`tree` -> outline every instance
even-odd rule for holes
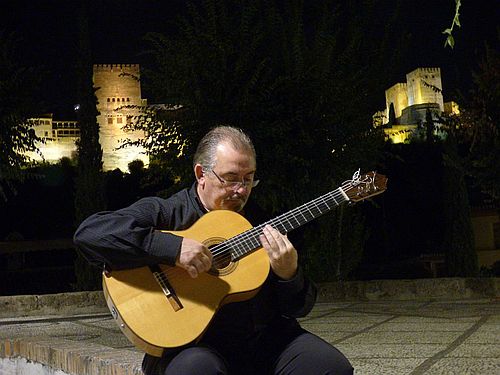
[[[453,49],[455,43],[453,35],[453,30],[455,26],[460,27],[461,27],[460,21],[459,18],[460,14],[461,0],[455,0],[455,13],[451,26],[443,31],[443,34],[447,35],[444,46],[449,46]]]
[[[462,159],[459,155],[457,140],[453,131],[449,131],[444,144],[445,148],[444,157],[444,206],[445,226],[443,248],[445,255],[448,276],[470,277],[474,277],[478,275],[478,259],[475,249],[469,200],[465,178],[466,174]]]
[[[83,220],[92,214],[105,209],[102,168],[102,151],[99,141],[99,126],[97,122],[97,101],[92,76],[92,64],[86,7],[86,2],[82,2],[79,18],[79,56],[77,68],[78,80],[78,106],[77,116],[80,129],[80,137],[77,143],[77,150],[78,154],[75,199],[75,207],[76,225],[80,224]],[[76,288],[80,290],[91,290],[99,287],[99,270],[90,267],[79,252],[75,265],[77,280]]]
[[[189,15],[181,21],[179,33],[173,36],[149,34],[147,38],[155,69],[146,69],[143,75],[156,101],[170,105],[159,108],[150,108],[133,124],[136,129],[146,130],[147,138],[141,142],[157,163],[165,163],[180,185],[186,186],[192,182],[191,159],[198,141],[208,129],[218,124],[233,124],[249,132],[257,145],[259,176],[264,182],[254,193],[258,201],[271,213],[283,212],[336,187],[359,167],[368,168],[375,163],[377,151],[383,140],[382,134],[372,130],[369,112],[359,110],[367,105],[366,98],[370,84],[367,79],[370,75],[362,61],[370,44],[359,27],[360,15],[354,15],[354,21],[344,15],[350,10],[331,7],[326,0],[305,6],[301,1],[276,2],[272,1],[201,1],[201,6],[189,5]],[[333,228],[329,225],[316,223],[313,227],[316,232],[314,248],[332,255],[336,246],[346,246],[345,241],[331,241],[341,230],[343,222]],[[345,25],[355,33],[337,37],[342,31]],[[362,253],[362,245],[356,244],[355,252]]]
[[[34,123],[29,120],[40,108],[39,104],[34,100],[40,81],[41,72],[31,67],[24,67],[15,60],[15,46],[20,44],[14,34],[7,35],[0,32],[0,198],[6,199],[8,190],[15,191],[14,182],[23,180],[26,176],[26,168],[31,165],[31,161],[26,152],[37,152],[36,142],[40,141],[37,137],[33,128]]]
[[[426,111],[425,122],[425,139],[428,144],[433,143],[434,139],[434,132],[435,128],[433,116],[431,111],[428,107]]]
[[[396,125],[396,118],[395,114],[394,103],[391,102],[390,106],[389,107],[389,113],[387,126],[390,127],[391,127],[394,125]]]
[[[470,93],[470,99],[466,101],[462,109],[457,126],[460,132],[458,136],[469,146],[469,174],[477,181],[477,185],[486,193],[498,202],[500,198],[500,170],[497,165],[500,158],[500,52],[487,46],[484,56],[480,62],[478,71],[473,74],[474,86]]]
[[[500,196],[500,175],[498,164],[500,153],[500,54],[486,46],[486,53],[479,65],[479,71],[474,74],[474,86],[470,94],[470,99],[466,101],[459,116],[453,116],[446,119],[445,124],[447,131],[445,162],[445,179],[448,189],[446,209],[448,227],[445,233],[444,248],[446,252],[446,262],[450,276],[476,276],[478,272],[478,261],[474,246],[468,193],[465,181],[467,176],[474,181],[472,185],[488,195],[497,203]]]

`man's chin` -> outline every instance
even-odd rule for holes
[[[223,209],[225,209],[233,211],[238,212],[242,210],[246,203],[246,201],[241,199],[228,199],[224,201],[223,205]]]

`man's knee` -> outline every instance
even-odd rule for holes
[[[164,373],[166,375],[182,374],[205,375],[220,375],[227,374],[226,366],[221,356],[213,349],[205,347],[192,347],[194,348],[189,348],[182,351],[173,358],[168,364]]]
[[[322,353],[316,353],[313,358],[315,362],[318,367],[318,373],[333,375],[351,375],[354,373],[354,369],[349,361],[339,350],[332,346],[331,345],[329,350],[326,350]]]
[[[280,373],[301,373],[318,374],[341,375],[352,375],[354,371],[352,366],[348,359],[336,348],[320,338],[310,333],[307,333],[295,339],[282,354],[280,360],[282,368]]]

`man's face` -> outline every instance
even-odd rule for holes
[[[251,183],[244,185],[240,184],[235,187],[230,187],[224,182],[244,181],[248,182],[253,181],[256,168],[256,164],[254,156],[249,151],[235,150],[229,143],[222,143],[218,145],[216,153],[216,162],[213,171],[205,171],[201,172],[201,166],[197,165],[195,171],[198,181],[198,193],[203,204],[209,210],[215,210],[224,209],[238,212],[242,210],[250,195],[252,187]]]

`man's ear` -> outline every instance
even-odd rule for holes
[[[199,185],[203,186],[206,178],[205,173],[201,164],[196,164],[194,168],[195,177]]]

